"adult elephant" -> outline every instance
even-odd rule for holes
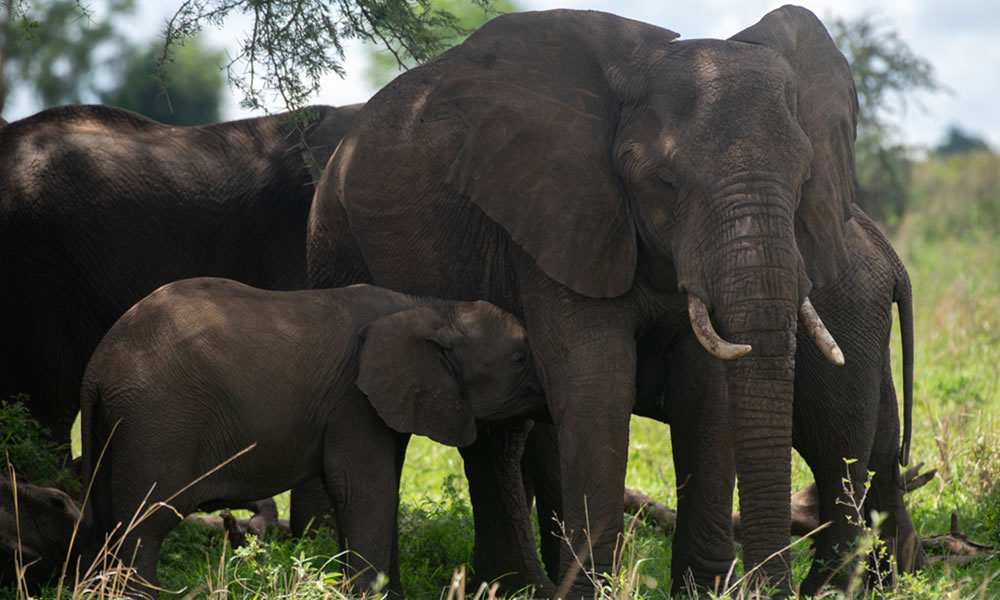
[[[334,286],[365,279],[401,291],[459,299],[484,298],[524,318],[557,432],[564,517],[574,551],[587,547],[597,572],[610,571],[623,525],[622,512],[629,420],[635,399],[636,335],[667,315],[694,326],[709,351],[725,359],[743,521],[744,561],[790,591],[785,559],[765,560],[788,544],[795,336],[799,313],[810,314],[809,288],[836,278],[845,254],[843,236],[854,188],[853,147],[857,102],[849,67],[818,19],[806,9],[784,6],[731,39],[680,41],[668,30],[602,13],[561,10],[500,16],[440,57],[395,79],[369,102],[323,174],[310,216],[307,258],[311,286]],[[708,585],[730,565],[710,555],[691,558],[695,581]],[[572,596],[592,594],[570,551],[563,547],[559,572],[576,574]],[[820,326],[815,332],[832,358],[840,352]],[[467,473],[481,473],[468,460],[483,455],[474,447],[465,451]],[[470,492],[475,505],[482,484],[470,476]]]
[[[318,106],[273,116],[192,127],[170,127],[125,110],[103,105],[75,105],[51,108],[0,129],[0,315],[0,399],[21,391],[30,394],[29,409],[56,440],[66,442],[79,405],[79,385],[88,359],[105,332],[130,306],[164,283],[192,276],[220,276],[268,289],[306,288],[304,232],[315,180],[361,106],[336,107]]]
[[[895,571],[884,561],[885,572],[908,573],[923,565],[923,557],[914,527],[903,501],[904,486],[900,465],[907,465],[911,436],[913,340],[912,297],[908,272],[883,234],[865,213],[854,204],[846,232],[848,262],[837,279],[813,290],[809,296],[850,359],[841,368],[830,364],[809,340],[805,327],[799,325],[795,366],[793,444],[812,469],[815,482],[815,506],[793,503],[793,513],[812,509],[813,522],[830,525],[815,536],[813,565],[801,586],[801,593],[812,596],[827,582],[846,589],[851,573],[842,567],[863,524],[874,510],[888,515],[880,530],[887,556],[896,556]],[[637,400],[635,412],[670,424],[678,497],[677,525],[673,538],[672,577],[676,588],[690,566],[687,557],[716,553],[733,558],[732,533],[729,528],[733,469],[730,416],[727,406],[724,364],[703,350],[688,327],[677,327],[666,318],[661,326],[648,331],[638,342]],[[900,443],[900,422],[889,351],[893,302],[899,306],[903,372],[903,431]]]

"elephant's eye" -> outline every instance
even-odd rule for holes
[[[520,364],[526,361],[527,357],[527,353],[522,351],[516,351],[510,355],[510,360],[511,362]]]
[[[659,168],[657,175],[659,180],[669,191],[677,193],[678,189],[678,181],[673,172],[665,168]]]

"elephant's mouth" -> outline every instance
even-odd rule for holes
[[[710,319],[708,309],[704,302],[698,296],[688,293],[688,313],[695,335],[703,347],[712,355],[724,360],[733,360],[747,355],[753,348],[748,344],[733,344],[723,339],[716,331]],[[800,304],[799,317],[809,333],[812,340],[830,362],[838,366],[844,365],[844,355],[832,335],[824,325],[808,297]]]

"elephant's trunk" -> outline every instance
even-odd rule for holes
[[[746,570],[762,564],[763,573],[772,576],[772,584],[779,583],[774,579],[787,573],[788,564],[783,556],[775,556],[789,544],[791,482],[792,408],[793,380],[786,359],[776,356],[741,360],[728,365],[729,394],[735,398],[734,421],[739,424],[735,431],[735,463],[739,486],[740,507],[743,520],[743,559]],[[762,371],[772,371],[773,376],[765,380],[757,379]]]
[[[770,558],[789,543],[791,481],[792,411],[797,315],[796,305],[791,299],[757,298],[740,303],[736,308],[720,310],[722,326],[731,340],[753,344],[753,351],[746,357],[727,362],[728,393],[733,411],[735,462],[743,521],[743,557],[746,570],[768,561],[762,568],[765,575],[780,576],[788,571],[783,558]]]
[[[788,566],[781,553],[789,542],[791,481],[792,413],[796,335],[801,303],[801,261],[796,250],[791,202],[783,207],[781,189],[753,190],[740,186],[743,193],[731,196],[719,236],[724,240],[714,263],[708,264],[703,289],[721,338],[732,344],[753,347],[745,356],[726,361],[728,396],[734,430],[735,469],[739,484],[741,514],[743,518],[743,557],[746,570],[762,565],[760,573],[789,592]]]

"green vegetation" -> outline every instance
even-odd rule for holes
[[[170,64],[165,69],[166,81],[160,81],[157,72],[157,61],[162,51],[162,42],[151,42],[144,53],[135,49],[122,59],[124,75],[117,86],[100,93],[101,103],[129,109],[166,124],[175,125],[198,125],[222,121],[223,97],[226,91],[226,83],[222,68],[226,61],[225,52],[207,46],[200,35],[186,41],[185,45],[177,49]]]
[[[357,39],[384,47],[401,61],[424,62],[446,49],[466,30],[457,17],[430,0],[341,0],[311,3],[294,0],[185,0],[170,20],[164,32],[165,45],[159,64],[164,64],[179,43],[200,31],[206,23],[219,27],[233,12],[252,15],[254,24],[227,68],[230,83],[243,94],[242,106],[261,109],[276,100],[289,110],[306,105],[319,89],[320,78],[330,72],[343,76],[344,44],[349,39]],[[467,0],[484,12],[493,0]]]
[[[25,404],[28,400],[27,395],[22,394],[7,400],[0,401],[0,464],[10,464],[18,474],[39,485],[61,487],[76,491],[76,483],[69,471],[62,463],[68,448],[48,440],[48,430],[42,428],[36,420],[32,419]]]
[[[512,0],[494,0],[490,3],[482,5],[466,0],[430,0],[430,6],[437,10],[447,11],[457,19],[457,27],[449,26],[436,33],[443,38],[443,47],[447,48],[461,43],[473,31],[497,15],[514,12],[518,9]],[[391,46],[385,47],[370,43],[365,47],[370,63],[365,71],[365,78],[376,88],[381,88],[404,70],[419,64],[413,57]]]
[[[952,512],[958,515],[959,529],[974,541],[1000,545],[1000,277],[1000,157],[984,152],[933,156],[916,165],[913,196],[909,209],[890,235],[910,272],[915,294],[917,338],[913,458],[939,470],[936,479],[907,496],[920,535],[948,534]],[[225,546],[222,535],[184,524],[168,538],[160,562],[164,586],[198,598],[227,592],[233,598],[344,597],[342,580],[336,571],[337,544],[327,533],[305,540],[267,538],[237,551]],[[412,439],[404,474],[400,518],[403,583],[411,598],[446,598],[454,569],[472,562],[472,517],[459,453],[421,437]],[[898,585],[856,590],[851,597],[889,599],[983,598],[1000,596],[1000,559],[994,558],[959,564],[936,562],[914,577],[903,577]],[[627,599],[665,598],[669,588],[670,534],[626,515],[628,536],[619,573],[601,584],[607,592],[602,598]],[[627,484],[673,506],[675,497],[668,427],[648,419],[633,419]],[[801,579],[808,570],[808,541],[793,548],[793,574]],[[738,585],[741,569],[735,569],[725,598],[753,598],[755,593]],[[795,457],[792,487],[802,487],[812,480],[807,467]],[[862,540],[857,554],[879,550],[876,540]],[[898,339],[892,341],[894,358],[898,361]],[[55,597],[50,588],[41,597]],[[469,582],[468,594],[477,592]]]
[[[134,11],[135,0],[111,0],[104,2],[99,10],[93,10],[81,0],[48,0],[44,2],[30,2],[26,0],[4,0],[0,5],[0,114],[4,108],[8,95],[14,91],[27,92],[39,99],[44,106],[93,100],[102,83],[99,78],[113,68],[116,53],[106,50],[124,48],[128,43],[115,22]]]
[[[42,106],[95,102],[120,106],[171,125],[191,125],[220,121],[226,80],[221,68],[227,61],[223,52],[205,46],[200,38],[194,37],[178,48],[159,71],[157,62],[163,52],[163,42],[159,40],[139,45],[132,44],[123,33],[122,19],[134,12],[135,0],[109,0],[94,8],[80,0],[50,0],[43,2],[4,0],[0,2],[0,114],[12,92],[29,97]]]
[[[831,35],[851,66],[859,101],[858,128],[855,149],[859,186],[858,205],[874,219],[894,221],[900,217],[913,193],[912,172],[914,167],[909,150],[902,142],[897,123],[918,92],[936,92],[945,89],[937,80],[930,61],[915,54],[890,26],[869,14],[850,20],[835,18],[828,24]]]

